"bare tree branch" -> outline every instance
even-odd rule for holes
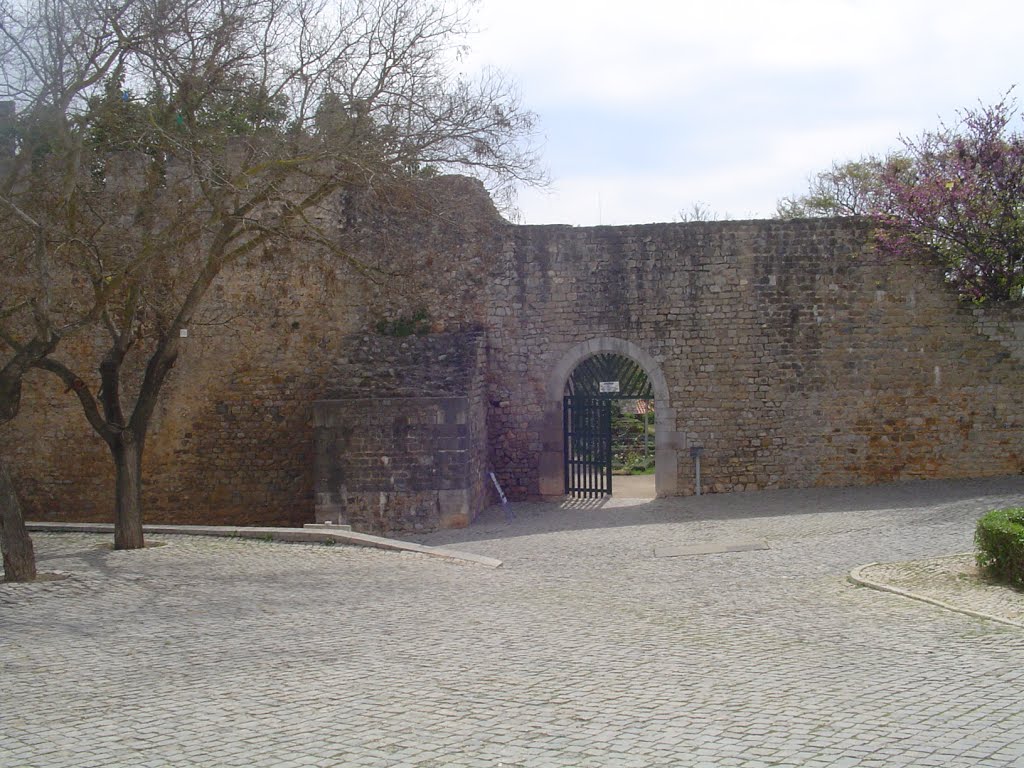
[[[0,98],[17,102],[14,153],[0,160],[0,228],[10,246],[0,252],[0,285],[11,298],[0,333],[22,347],[60,338],[58,329],[105,328],[109,342],[92,353],[101,384],[95,395],[50,349],[31,364],[58,377],[77,398],[89,423],[110,448],[118,475],[116,513],[119,546],[141,545],[140,456],[161,391],[181,352],[181,332],[204,310],[211,288],[227,268],[242,268],[258,253],[314,248],[367,279],[384,282],[389,274],[352,256],[342,240],[358,194],[412,185],[425,176],[455,171],[474,174],[499,195],[521,182],[543,182],[532,144],[536,118],[521,106],[515,87],[496,71],[466,78],[452,66],[470,26],[466,6],[452,0],[343,0],[337,9],[320,0],[40,0],[20,6],[0,0]],[[318,224],[326,207],[342,219],[333,226]]]

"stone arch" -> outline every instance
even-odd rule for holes
[[[643,368],[651,384],[655,402],[655,486],[657,497],[677,494],[678,454],[676,449],[675,412],[671,405],[669,391],[666,380],[657,361],[637,345],[629,341],[613,337],[599,337],[575,345],[564,353],[551,371],[546,384],[544,410],[543,448],[539,470],[540,492],[544,497],[558,497],[564,495],[563,443],[562,419],[563,395],[566,383],[573,370],[587,358],[604,353],[618,354],[632,359]]]

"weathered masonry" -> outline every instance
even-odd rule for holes
[[[394,531],[466,524],[494,495],[491,470],[511,499],[557,497],[564,492],[563,394],[572,371],[592,355],[614,352],[639,364],[650,382],[655,418],[656,491],[661,495],[691,494],[695,488],[693,449],[700,449],[704,492],[876,483],[893,480],[1017,474],[1024,470],[1024,312],[1019,306],[978,310],[958,304],[933,265],[884,258],[873,249],[867,223],[858,220],[756,221],[607,227],[515,226],[502,221],[476,187],[464,180],[443,179],[434,211],[362,238],[365,259],[405,265],[400,294],[387,285],[367,286],[340,268],[316,273],[305,258],[227,276],[214,303],[247,309],[242,331],[219,325],[193,328],[146,447],[144,503],[151,521],[293,524],[319,519],[350,520],[365,530]],[[111,482],[109,463],[71,399],[46,378],[35,377],[26,392],[23,413],[3,434],[2,453],[10,462],[30,518],[107,519]]]
[[[341,381],[314,405],[316,520],[350,524],[362,530],[387,531],[399,528],[465,527],[489,501],[491,484],[488,474],[484,340],[481,333],[446,333],[409,338],[367,337],[355,346],[348,361],[350,372],[361,362],[369,364],[369,381],[377,383],[370,398],[362,385]],[[381,382],[377,368],[382,364],[400,370],[402,375]]]
[[[690,448],[701,447],[704,486],[713,491],[872,483],[900,479],[1019,473],[1024,465],[1022,315],[1006,309],[981,315],[958,305],[933,265],[892,262],[873,251],[863,222],[828,220],[602,228],[528,227],[512,230],[500,271],[493,279],[488,323],[495,407],[490,419],[495,456],[517,494],[559,494],[561,487],[560,399],[566,376],[587,355],[612,350],[641,363],[655,386],[658,494],[692,493],[695,481]]]

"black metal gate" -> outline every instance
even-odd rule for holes
[[[565,494],[582,498],[592,498],[612,494],[612,462],[611,399],[607,397],[570,396],[563,398],[563,419],[565,482]]]

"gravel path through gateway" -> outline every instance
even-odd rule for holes
[[[0,766],[727,766],[1024,766],[1024,631],[849,584],[845,576],[856,565],[937,557],[969,549],[974,522],[986,509],[1024,502],[1024,477],[982,481],[902,484],[864,489],[791,491],[650,501],[514,506],[510,524],[499,507],[487,511],[478,525],[416,539],[501,558],[506,565],[496,570],[412,555],[353,548],[153,535],[166,546],[131,552],[111,552],[106,537],[86,534],[35,534],[41,569],[70,572],[67,580],[0,587]],[[760,543],[767,549],[691,556],[656,556],[698,544],[711,548]]]

